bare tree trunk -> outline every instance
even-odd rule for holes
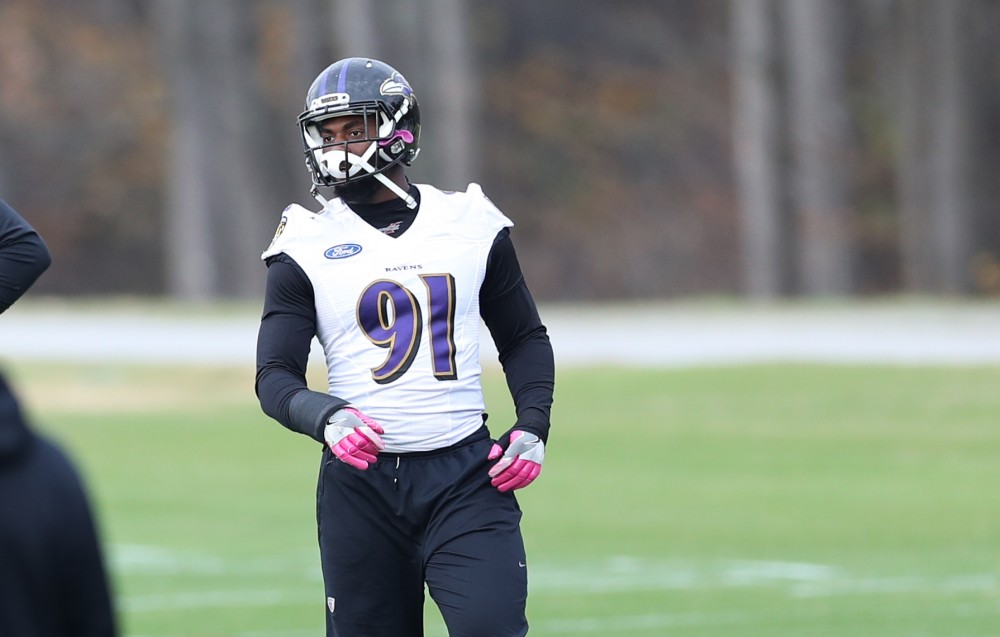
[[[284,0],[283,5],[288,9],[294,35],[291,39],[291,68],[287,70],[289,77],[288,86],[296,91],[296,101],[303,106],[309,86],[320,72],[335,61],[332,43],[338,39],[337,22],[334,18],[335,14],[326,0]]]
[[[775,27],[772,0],[730,0],[730,25],[734,48],[733,74],[734,86],[734,146],[743,235],[742,241],[744,285],[747,294],[752,298],[769,299],[782,295],[787,239],[784,232],[781,163],[780,109],[776,73]]]
[[[965,58],[963,45],[968,26],[963,19],[969,2],[962,0],[934,0],[935,21],[934,40],[939,48],[936,73],[939,77],[933,101],[937,104],[937,125],[934,132],[934,188],[933,235],[940,268],[940,291],[954,294],[969,291],[971,279],[971,241],[969,225],[971,213],[969,169],[970,142],[969,138],[968,71],[969,63]]]
[[[210,115],[204,107],[203,96],[209,92],[210,82],[202,62],[203,50],[194,34],[199,13],[191,10],[191,3],[174,0],[158,0],[154,8],[161,61],[165,69],[173,119],[166,193],[166,225],[167,284],[170,295],[183,299],[209,299],[217,288],[218,272],[212,256],[213,238],[209,216],[209,180],[205,177],[213,169],[213,162],[202,140],[209,135],[212,124]]]
[[[421,107],[424,134],[421,140],[421,157],[413,173],[447,188],[463,188],[479,174],[476,137],[479,107],[473,48],[468,36],[467,6],[463,0],[428,0],[422,4],[409,0],[337,0],[333,15],[333,42],[340,56],[356,55],[376,57],[402,72],[413,86]],[[390,37],[377,29],[389,32]]]
[[[429,54],[429,68],[434,72],[438,109],[430,114],[431,128],[439,135],[446,133],[448,140],[446,152],[440,153],[440,183],[444,188],[464,189],[479,173],[476,139],[479,85],[476,81],[474,50],[470,45],[466,3],[462,0],[428,0],[427,13],[428,37],[431,43]]]
[[[313,81],[324,69],[336,60],[331,46],[336,26],[327,0],[286,0],[283,4],[289,12],[295,37],[291,38],[290,68],[286,69],[285,90],[289,92],[288,102],[294,106],[281,116],[288,118],[278,122],[277,143],[283,150],[289,167],[284,173],[290,176],[288,189],[289,196],[310,208],[315,207],[315,202],[308,194],[311,185],[303,158],[303,140],[294,120],[304,109],[306,94]]]
[[[790,75],[790,114],[794,155],[794,198],[799,231],[798,256],[803,291],[810,295],[846,295],[852,290],[853,263],[849,193],[849,132],[844,63],[843,5],[826,0],[783,0],[789,35],[787,58]]]
[[[337,57],[372,57],[378,59],[385,53],[378,48],[381,38],[377,37],[374,14],[377,8],[373,0],[337,0],[332,17],[332,31],[334,43],[340,51]]]
[[[967,122],[970,115],[967,100],[967,85],[961,40],[963,36],[961,16],[967,4],[962,0],[912,0],[903,3],[903,38],[901,62],[902,88],[899,105],[901,128],[898,167],[904,281],[909,290],[920,292],[963,292],[970,286],[969,262],[971,249],[969,183],[969,155],[971,151]]]
[[[257,65],[257,29],[254,5],[243,0],[213,0],[204,4],[211,29],[205,34],[212,40],[213,54],[204,63],[212,69],[213,84],[210,96],[214,116],[213,136],[204,142],[214,146],[213,155],[220,161],[219,179],[213,186],[212,208],[208,211],[217,225],[215,250],[221,272],[219,293],[227,297],[253,298],[263,293],[263,270],[259,258],[272,234],[284,202],[280,201],[266,161],[271,151],[261,141],[267,139],[269,126]]]
[[[933,253],[928,240],[930,236],[927,203],[930,199],[931,185],[928,179],[930,156],[928,127],[933,119],[927,114],[931,106],[925,97],[929,94],[930,78],[926,70],[932,67],[930,47],[926,46],[928,14],[926,0],[912,0],[901,3],[903,32],[900,61],[901,88],[898,106],[901,131],[897,174],[900,206],[900,222],[904,285],[909,291],[926,292],[933,290],[935,277]]]
[[[434,115],[441,112],[435,81],[436,71],[429,62],[430,39],[436,36],[433,26],[428,24],[430,14],[426,2],[415,2],[411,0],[379,0],[383,18],[380,22],[383,30],[392,36],[382,36],[379,52],[381,59],[401,72],[411,85],[419,102],[422,124],[419,157],[412,168],[407,169],[407,175],[412,181],[435,183],[440,172],[440,157],[446,150],[448,143],[446,129],[440,129]]]
[[[279,210],[264,159],[267,148],[260,140],[267,124],[256,74],[255,6],[238,0],[195,1],[163,0],[157,3],[158,19],[172,102],[174,137],[168,182],[167,248],[169,290],[178,298],[205,299],[221,296],[251,297],[259,295],[263,286],[258,254],[265,248]]]

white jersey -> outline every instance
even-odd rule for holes
[[[340,199],[333,200],[318,214],[293,204],[284,211],[276,236],[262,258],[284,253],[293,258],[310,279],[315,295],[318,339],[323,348],[327,364],[329,393],[348,401],[383,425],[386,450],[394,453],[432,450],[454,444],[477,430],[483,423],[484,405],[480,383],[479,344],[480,321],[479,296],[489,253],[499,231],[513,224],[483,194],[479,186],[471,183],[467,192],[448,193],[420,184],[420,210],[410,228],[397,238],[387,236],[353,213]]]

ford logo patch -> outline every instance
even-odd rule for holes
[[[327,259],[340,259],[354,256],[362,251],[362,247],[357,244],[349,243],[347,244],[342,244],[331,247],[324,254]]]

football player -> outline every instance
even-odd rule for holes
[[[383,61],[352,57],[330,65],[311,84],[299,122],[306,162],[321,209],[314,213],[294,204],[285,209],[271,244],[262,255],[268,267],[263,313],[258,337],[256,391],[264,412],[288,428],[324,444],[316,497],[320,550],[327,601],[327,636],[422,636],[425,583],[453,636],[502,637],[526,635],[527,563],[520,528],[521,512],[513,491],[531,484],[542,469],[554,386],[554,361],[550,342],[520,268],[510,234],[512,223],[473,183],[462,193],[409,182],[404,172],[419,153],[420,113],[416,95],[402,75]],[[494,440],[487,428],[478,350],[481,319],[496,344],[516,412],[516,422]],[[313,336],[325,352],[328,392],[307,387],[306,368]]]

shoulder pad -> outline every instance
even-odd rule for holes
[[[282,213],[281,217],[269,246],[261,255],[262,260],[283,252],[285,246],[297,235],[297,230],[304,220],[316,214],[297,204],[290,204]]]
[[[470,196],[475,197],[481,201],[482,209],[486,217],[495,221],[504,227],[512,227],[514,224],[485,194],[479,184],[474,183],[470,183],[466,191]]]

